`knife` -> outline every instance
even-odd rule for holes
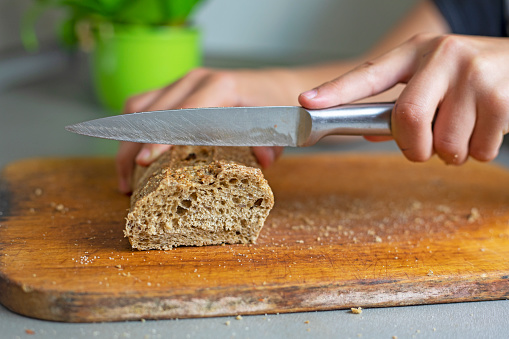
[[[363,103],[343,105],[325,109],[311,110],[296,106],[233,107],[201,108],[153,111],[111,116],[66,126],[67,131],[89,136],[142,143],[185,145],[248,146],[291,146],[296,147],[311,146],[326,135],[391,135],[390,121],[394,103]]]

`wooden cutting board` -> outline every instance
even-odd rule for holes
[[[0,302],[13,311],[32,317],[61,321],[78,322],[195,317],[337,309],[353,307],[373,307],[500,299],[509,298],[509,171],[492,165],[471,162],[461,167],[448,167],[437,161],[414,165],[398,155],[318,155],[285,157],[265,173],[274,192],[276,204],[265,224],[257,244],[178,248],[168,251],[132,251],[128,242],[123,236],[124,220],[129,205],[127,197],[117,193],[113,159],[92,158],[60,159],[35,159],[17,162],[5,168],[2,175],[0,215]]]

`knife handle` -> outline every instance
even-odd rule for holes
[[[342,105],[330,108],[317,110],[305,109],[310,115],[312,122],[312,126],[310,136],[305,144],[312,145],[325,136],[330,135],[372,135],[387,136],[391,135],[391,116],[394,106],[394,102],[388,103],[366,103]]]

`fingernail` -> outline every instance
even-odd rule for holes
[[[151,158],[151,154],[152,152],[147,148],[142,148],[138,155],[137,154],[136,161],[146,162],[149,162]]]
[[[308,99],[312,99],[316,97],[318,93],[317,89],[313,89],[302,93],[301,95],[307,98]]]

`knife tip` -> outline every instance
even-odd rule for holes
[[[65,129],[66,130],[72,132],[76,131],[75,130],[75,126],[74,128],[75,125],[68,125],[64,127]]]

